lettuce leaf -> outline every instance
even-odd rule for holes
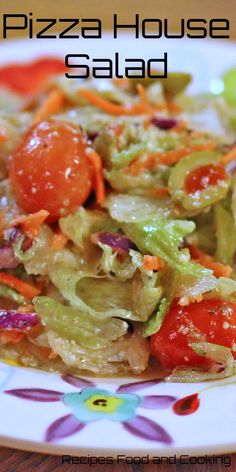
[[[119,222],[131,223],[140,222],[145,222],[149,218],[153,218],[157,217],[164,218],[168,218],[172,216],[173,207],[173,203],[170,198],[161,198],[163,199],[150,198],[134,195],[120,194],[118,195],[112,195],[107,198],[104,205],[109,211],[112,218]]]
[[[108,231],[115,230],[118,226],[111,219],[108,214],[103,211],[95,210],[87,210],[81,207],[76,212],[60,219],[59,221],[59,225],[63,233],[81,249],[84,249],[85,242],[90,238],[91,233],[101,231],[99,230]]]
[[[221,203],[219,203],[214,206],[214,211],[216,231],[216,240],[217,244],[216,251],[216,258],[220,263],[232,265],[233,261],[233,257],[236,250],[236,230],[233,217],[230,212],[225,209]]]
[[[51,242],[53,235],[53,231],[46,225],[42,225],[40,231],[39,235],[37,236],[36,241],[30,249],[24,253],[24,265],[25,269],[28,274],[39,275],[47,275],[55,264],[61,265],[61,267],[65,266],[71,268],[76,268],[78,265],[78,260],[75,254],[69,249],[65,248],[58,250],[53,250]],[[28,259],[28,254],[30,256]]]
[[[115,279],[123,281],[130,279],[133,277],[137,268],[133,263],[132,259],[128,254],[123,261],[118,259],[118,253],[113,251],[111,247],[107,245],[98,242],[99,247],[103,250],[102,255],[99,261],[98,267],[98,271],[104,273],[107,277],[111,279]]]
[[[175,269],[182,274],[194,274],[197,276],[206,275],[210,275],[211,271],[190,260],[190,255],[188,249],[179,249],[185,237],[195,229],[195,225],[192,221],[182,220],[163,220],[158,218],[141,223],[128,223],[122,225],[124,231],[143,253],[149,253],[161,258],[171,267]]]
[[[142,328],[142,335],[145,337],[151,336],[153,334],[159,331],[159,329],[160,329],[166,314],[169,308],[171,301],[171,297],[167,298],[168,297],[163,297],[161,301],[157,312],[151,316],[151,318],[146,322]]]
[[[127,335],[115,341],[113,341],[107,346],[96,349],[91,349],[83,346],[74,340],[70,340],[50,330],[48,333],[48,339],[51,347],[62,359],[66,366],[70,366],[78,371],[78,369],[92,372],[97,375],[106,375],[104,376],[127,374],[127,372],[132,372],[135,374],[139,374],[145,370],[148,366],[149,352],[148,344],[146,340],[137,335]]]
[[[224,346],[211,343],[202,341],[204,342],[192,343],[191,346],[194,352],[200,356],[204,356],[213,361],[212,366],[208,370],[204,370],[187,368],[177,368],[164,380],[171,382],[199,382],[213,380],[218,380],[222,378],[226,378],[232,376],[235,372],[235,362],[230,348]]]
[[[216,246],[214,212],[215,211],[211,210],[206,213],[199,214],[194,220],[196,226],[196,230],[187,237],[187,242],[197,246],[205,252],[213,256],[215,254]]]
[[[217,279],[217,283],[215,289],[213,293],[219,298],[226,299],[234,303],[236,303],[236,281],[229,278],[223,277],[219,277],[221,278]]]
[[[60,267],[55,267],[49,274],[50,279],[73,308],[78,309],[82,312],[86,313],[96,319],[105,319],[114,316],[126,319],[141,321],[145,321],[157,306],[162,292],[160,287],[154,287],[150,284],[144,284],[141,275],[137,274],[130,280],[123,281],[117,280],[111,280],[103,276],[97,276],[92,273],[84,271],[76,271],[68,269],[65,266],[62,271]]]
[[[91,349],[96,349],[107,346],[110,342],[119,338],[125,334],[128,327],[127,323],[119,319],[115,318],[104,320],[99,319],[97,321],[86,313],[84,313],[71,307],[65,306],[59,303],[50,297],[41,296],[34,299],[34,305],[43,325],[46,326],[47,330],[52,330],[70,340],[73,340],[81,344],[81,346],[90,348]]]
[[[159,257],[167,263],[168,267],[172,269],[178,278],[176,282],[176,291],[173,296],[180,297],[186,297],[193,302],[198,296],[215,288],[217,279],[214,277],[213,272],[190,259],[190,255],[188,249],[180,249],[181,245],[185,237],[195,228],[195,224],[191,221],[181,220],[165,220],[156,218],[142,223],[127,223],[122,225],[123,230],[127,235],[137,246],[144,254],[151,254]],[[169,282],[164,283],[164,291]]]

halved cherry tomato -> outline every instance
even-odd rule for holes
[[[61,74],[66,70],[63,60],[56,58],[46,57],[48,58],[42,58],[32,62],[23,64],[22,63],[16,64],[10,64],[0,68],[0,85],[5,86],[14,92],[24,95],[36,93],[47,81],[52,75]]]
[[[224,166],[221,164],[213,164],[211,165],[206,165],[193,170],[186,175],[185,184],[185,189],[188,194],[192,194],[198,191],[204,190],[211,186],[217,185],[221,182],[227,179],[227,175]]]
[[[202,341],[202,339],[197,337],[198,333],[205,341],[231,348],[235,359],[236,357],[236,351],[234,350],[236,341],[236,304],[217,299],[210,299],[199,302],[195,302],[183,307],[179,305],[177,299],[173,302],[159,331],[151,337],[151,348],[153,354],[164,369],[170,371],[177,367],[208,368],[213,362],[204,357],[196,354],[191,347],[191,343]]]
[[[70,124],[62,122],[44,121],[34,126],[27,132],[18,148],[12,153],[10,164],[10,178],[17,202],[25,212],[32,213],[42,209],[47,210],[50,214],[51,221],[74,211],[78,206],[83,204],[87,198],[91,190],[92,172],[86,154],[87,145],[82,132]]]

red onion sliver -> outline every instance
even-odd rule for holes
[[[36,313],[22,313],[18,312],[15,310],[0,310],[0,329],[4,329],[9,330],[15,329],[24,331],[38,324],[38,317]]]
[[[11,243],[11,245],[15,243],[23,236],[24,236],[24,239],[22,245],[22,250],[26,251],[27,250],[32,247],[32,245],[34,241],[33,239],[27,236],[25,236],[23,232],[17,228],[16,228],[12,227],[14,228],[9,228],[4,231],[4,240],[10,245]]]
[[[5,269],[11,269],[16,268],[19,264],[19,260],[15,257],[14,252],[11,245],[4,245],[0,247],[0,270]]]
[[[109,246],[115,251],[122,254],[128,254],[128,253],[130,249],[137,250],[136,246],[130,239],[125,236],[118,233],[101,232],[92,235],[92,241],[95,243],[99,242],[103,244],[105,244]]]
[[[4,240],[10,243],[14,243],[21,237],[23,233],[18,229],[14,227],[12,227],[4,230]]]
[[[169,130],[173,128],[177,125],[177,121],[175,119],[162,117],[155,117],[155,115],[152,119],[152,124],[160,129],[165,130]]]

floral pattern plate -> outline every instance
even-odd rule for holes
[[[235,450],[236,425],[236,378],[215,382],[192,384],[172,384],[163,382],[158,379],[98,379],[54,374],[18,367],[11,364],[0,362],[0,444],[46,452],[79,454],[116,455],[122,453],[129,455],[155,455],[172,454],[214,452],[227,452]]]
[[[236,377],[215,382],[188,384],[176,384],[166,383],[154,378],[146,379],[99,379],[55,374],[19,367],[5,360],[0,362],[0,443],[6,446],[59,454],[68,453],[79,455],[90,454],[115,456],[120,453],[133,456],[148,455],[199,454],[232,452],[236,450]],[[213,90],[220,86],[217,79],[223,71],[235,64],[235,44],[204,41],[166,41],[158,40],[159,51],[168,51],[169,62],[172,69],[190,71],[195,77],[191,91]],[[77,41],[23,41],[0,43],[0,63],[15,61],[19,57],[23,60],[42,55],[77,53]],[[139,57],[151,58],[156,52],[156,41],[136,41],[131,37],[124,36],[116,42],[112,41],[107,34],[103,38],[103,55],[112,56],[113,52],[119,50],[126,57],[137,56],[137,43],[139,47]],[[91,58],[99,44],[93,40],[86,42],[81,39],[79,51],[89,54]],[[225,60],[218,61],[219,56]]]

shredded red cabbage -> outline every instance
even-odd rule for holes
[[[101,233],[96,233],[92,235],[92,241],[95,243],[99,242],[103,244],[105,244],[109,246],[115,251],[121,254],[128,254],[128,253],[130,249],[137,250],[136,246],[130,239],[125,236],[118,233],[100,232]]]
[[[23,331],[28,329],[38,324],[38,317],[36,313],[22,313],[18,312],[15,310],[0,310],[0,329],[4,329],[8,330],[15,329]]]

